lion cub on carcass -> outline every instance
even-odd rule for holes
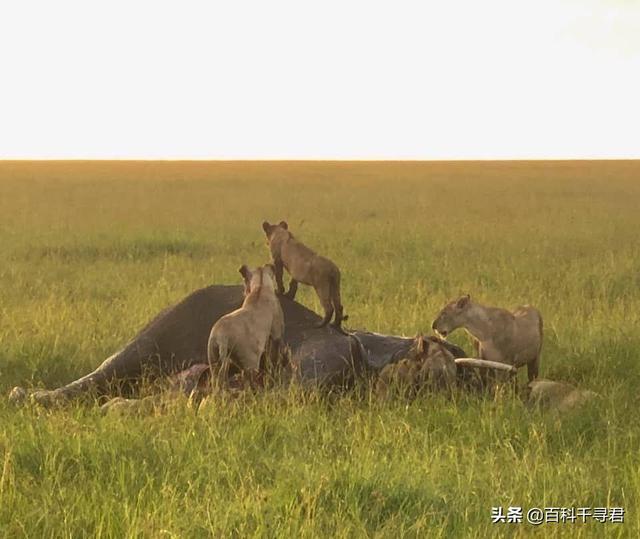
[[[324,318],[318,327],[323,327],[327,325],[335,313],[334,327],[341,330],[341,323],[348,318],[343,315],[343,309],[340,296],[340,272],[335,263],[328,259],[319,255],[299,241],[289,232],[287,223],[283,221],[273,225],[266,221],[262,225],[267,238],[274,265],[278,294],[284,294],[283,275],[283,267],[287,269],[291,276],[290,286],[286,296],[293,300],[297,291],[298,282],[313,286],[319,298],[325,313]]]
[[[502,308],[487,307],[471,301],[470,295],[465,295],[447,304],[441,311],[432,325],[432,329],[443,338],[456,329],[463,327],[477,342],[479,356],[483,359],[511,365],[517,368],[527,365],[529,382],[537,378],[543,337],[543,324],[540,312],[533,307],[527,305],[519,307],[512,312]]]
[[[244,264],[239,270],[245,282],[245,298],[241,307],[219,319],[212,328],[208,343],[208,361],[212,367],[220,362],[218,380],[223,383],[227,381],[229,368],[233,365],[240,370],[255,374],[259,370],[261,358],[265,351],[268,340],[272,339],[274,345],[279,345],[284,333],[284,315],[275,291],[275,269],[270,263],[261,267],[250,269]]]

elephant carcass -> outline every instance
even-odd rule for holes
[[[124,348],[107,359],[94,371],[60,388],[53,390],[36,391],[31,397],[36,402],[47,405],[59,400],[65,400],[89,391],[105,395],[114,392],[115,382],[138,380],[144,377],[150,379],[179,372],[199,364],[207,364],[207,343],[211,327],[222,316],[242,305],[244,290],[242,286],[213,285],[194,292],[175,305],[163,311],[144,327]],[[281,302],[285,318],[285,344],[289,347],[294,371],[304,385],[331,385],[344,383],[358,373],[379,369],[387,363],[404,356],[412,345],[414,339],[357,331],[348,336],[330,327],[316,328],[321,319],[317,314],[296,302],[282,296]]]

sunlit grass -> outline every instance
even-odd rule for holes
[[[518,401],[431,397],[382,403],[351,395],[331,399],[276,392],[236,401],[214,401],[199,413],[182,405],[149,417],[102,417],[94,407],[79,404],[61,411],[15,410],[0,402],[0,531],[7,536],[53,537],[344,536],[488,536],[530,532],[528,525],[501,527],[490,523],[490,506],[625,506],[626,524],[549,524],[540,531],[546,536],[637,536],[640,530],[638,514],[640,425],[637,420],[640,336],[640,213],[640,165],[633,163],[433,163],[213,163],[0,163],[0,391],[4,394],[15,384],[52,388],[87,372],[129,340],[149,318],[194,289],[213,283],[238,283],[238,266],[263,262],[268,256],[260,222],[286,219],[295,235],[338,263],[343,273],[343,299],[353,327],[410,335],[428,331],[434,315],[445,302],[463,291],[491,305],[535,304],[543,313],[546,331],[540,374],[601,392],[602,402],[561,420],[525,410]],[[301,287],[299,300],[319,311],[313,292]],[[470,349],[463,334],[452,339]]]

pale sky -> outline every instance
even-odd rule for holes
[[[1,0],[0,5],[0,158],[288,159],[640,158],[640,1],[548,0],[394,1],[184,1]]]

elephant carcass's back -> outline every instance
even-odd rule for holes
[[[138,356],[142,363],[158,368],[162,372],[173,372],[197,363],[207,362],[207,344],[211,327],[220,317],[239,307],[243,300],[243,286],[214,285],[197,290],[175,305],[163,311],[147,324],[125,348],[121,354],[124,363],[131,364],[131,355]],[[153,358],[149,363],[144,363],[147,358]]]

